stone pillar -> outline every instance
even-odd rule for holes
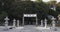
[[[17,20],[17,27],[19,27],[19,20]]]
[[[5,20],[5,28],[8,29],[8,22],[9,18],[7,17],[3,20]]]
[[[24,26],[24,16],[23,18],[22,22],[23,21],[22,25]]]
[[[38,25],[37,16],[36,17],[36,27]]]
[[[43,27],[43,20],[41,20],[41,27]]]
[[[45,26],[47,29],[47,19],[45,19]]]
[[[17,20],[13,19],[13,27],[17,27],[14,25],[16,25],[16,21]]]

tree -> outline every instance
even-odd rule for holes
[[[57,2],[56,9],[57,11],[60,15],[60,1],[58,4]]]
[[[48,6],[48,5],[42,2],[40,3],[30,1],[26,1],[14,2],[10,2],[13,0],[9,1],[8,0],[7,4],[5,0],[4,4],[5,2],[4,9],[8,14],[10,16],[11,14],[11,18],[17,17],[16,18],[18,17],[19,19],[19,17],[22,18],[23,13],[30,13],[28,14],[32,13],[30,14],[34,13],[32,14],[37,13],[38,14],[38,18],[40,18],[40,15],[42,18],[44,14],[46,16],[44,16],[45,18],[48,14],[49,7]]]
[[[2,11],[0,15],[0,25],[3,25],[4,21],[4,18],[8,15],[7,12],[3,11]]]
[[[41,0],[36,0],[36,2],[40,3],[41,2],[43,1]]]
[[[13,0],[3,0],[4,4],[4,5],[1,11],[3,13],[0,13],[0,15],[1,19],[7,16],[8,15],[10,19],[11,19],[15,18],[20,20],[21,22],[22,20],[22,18],[24,13],[27,14],[35,14],[35,12],[38,16],[39,21],[38,19],[39,22],[42,18],[43,19],[47,18],[48,15],[52,15],[56,16],[57,14],[56,13],[58,12],[55,12],[49,8],[49,3],[47,4],[43,2],[39,2],[43,0],[37,0],[37,2],[29,1],[23,1],[17,2]],[[27,19],[30,21],[32,20]],[[59,10],[59,8],[56,9]],[[1,9],[1,8],[0,7],[0,9]]]

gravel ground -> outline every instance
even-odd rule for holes
[[[57,27],[57,31],[54,31],[50,29],[41,29],[43,28],[36,29],[36,26],[30,25],[26,25],[23,27],[18,27],[11,29],[4,30],[6,29],[2,26],[0,26],[0,32],[60,32],[60,27]]]

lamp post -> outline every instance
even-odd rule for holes
[[[56,23],[55,20],[57,19],[53,17],[51,18],[52,22],[52,29],[55,30],[56,30],[56,26],[55,28]]]
[[[8,29],[8,22],[9,18],[7,17],[3,20],[5,20],[5,28]]]
[[[14,20],[13,18],[13,27],[17,27],[14,25],[16,25],[15,21],[16,22],[15,18]]]

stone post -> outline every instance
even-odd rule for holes
[[[43,27],[43,20],[41,20],[41,27]]]
[[[47,19],[45,19],[45,26],[47,29]]]
[[[17,27],[19,27],[19,20],[17,20]]]

